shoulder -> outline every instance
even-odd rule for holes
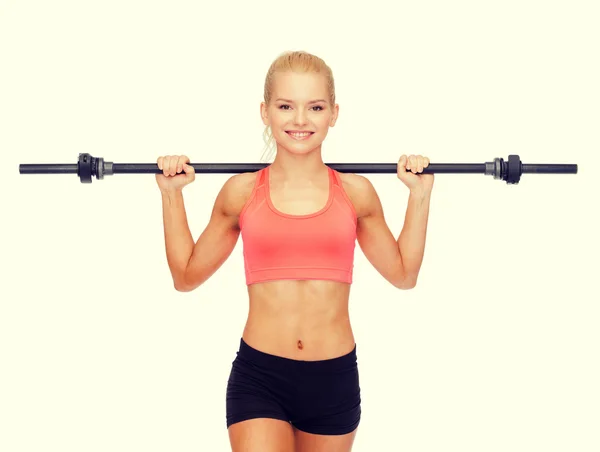
[[[225,213],[230,216],[238,216],[249,198],[254,188],[256,182],[256,178],[259,173],[258,172],[249,172],[241,173],[231,176],[224,184],[219,195],[222,201],[222,208]]]
[[[374,187],[368,178],[354,173],[338,173],[344,190],[354,206],[358,218],[370,215],[375,207],[380,204],[379,198]]]

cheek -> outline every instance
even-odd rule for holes
[[[315,120],[315,124],[322,130],[326,130],[329,126],[331,121],[331,116],[327,115],[329,116],[322,116]]]
[[[276,135],[280,135],[284,133],[283,131],[286,127],[286,125],[285,121],[277,120],[272,118],[271,123],[271,127],[272,133]]]
[[[285,124],[285,120],[282,116],[277,114],[272,114],[274,115],[271,115],[270,121],[273,128],[277,128],[284,125]]]

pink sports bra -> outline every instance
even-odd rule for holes
[[[326,205],[319,211],[304,215],[292,215],[278,211],[271,202],[269,183],[269,165],[257,172],[256,181],[251,194],[240,214],[239,221],[242,236],[245,271],[247,285],[260,282],[286,279],[299,280],[330,280],[352,284],[354,254],[357,222],[355,209],[344,190],[338,173],[329,167],[329,195]]]

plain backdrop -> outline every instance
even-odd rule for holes
[[[80,151],[118,163],[154,163],[160,154],[186,154],[195,162],[259,162],[263,146],[259,109],[267,67],[282,51],[305,50],[322,57],[333,68],[341,116],[322,147],[325,162],[396,162],[402,153],[426,155],[435,163],[480,163],[517,153],[524,163],[578,163],[578,175],[523,175],[520,184],[511,186],[484,175],[437,175],[432,196],[425,255],[417,287],[409,291],[396,290],[373,269],[357,246],[350,315],[356,338],[364,412],[353,451],[462,452],[600,451],[598,244],[598,186],[596,182],[600,145],[599,9],[597,1],[553,1],[289,2],[257,0],[251,2],[0,0],[0,149],[2,160],[0,363],[0,450],[8,452],[69,451],[229,451],[225,419],[225,388],[248,312],[241,238],[230,258],[212,278],[192,293],[175,292],[165,257],[160,195],[153,175],[116,175],[84,186],[75,175],[18,175],[19,163],[76,163]],[[195,240],[207,224],[216,194],[230,175],[202,175],[183,191],[190,225]],[[403,225],[409,190],[393,175],[368,175],[380,196],[388,225],[397,238]]]

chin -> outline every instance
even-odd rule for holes
[[[280,145],[280,146],[283,150],[289,154],[295,155],[298,156],[307,155],[314,151],[314,150],[318,149],[318,146],[305,146],[301,147],[293,146]]]
[[[280,145],[290,153],[296,155],[303,155],[308,154],[321,147],[321,142],[311,143],[291,143],[285,142]]]

